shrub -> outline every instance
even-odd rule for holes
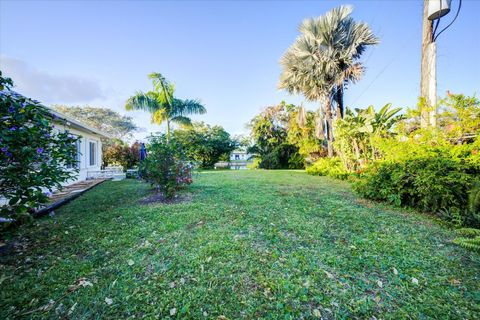
[[[56,132],[51,123],[52,117],[46,108],[38,103],[7,89],[0,92],[0,116],[2,120],[0,124],[0,195],[8,201],[0,207],[1,214],[14,218],[19,218],[48,202],[48,194],[76,175],[76,142],[78,138],[66,132]],[[66,169],[68,164],[72,169]]]
[[[354,190],[362,196],[370,199],[386,201],[399,206],[407,206],[419,209],[426,212],[434,212],[444,219],[461,224],[475,225],[479,222],[472,221],[472,214],[468,207],[468,198],[473,185],[475,177],[479,172],[463,161],[440,154],[434,157],[424,157],[408,159],[403,161],[385,161],[373,165],[361,174],[354,184]]]
[[[140,154],[140,143],[136,142],[129,146],[121,141],[117,140],[103,145],[102,160],[104,166],[115,165],[120,165],[125,170],[138,166]]]
[[[348,178],[349,172],[345,169],[343,164],[340,158],[335,157],[333,158],[321,158],[312,165],[306,169],[306,172],[311,175],[328,176],[344,180]]]
[[[150,183],[168,199],[173,198],[177,190],[187,185],[192,183],[191,164],[185,161],[185,155],[179,143],[173,139],[167,140],[165,135],[151,136],[147,147],[148,153],[147,158],[140,162],[139,173],[144,180]]]

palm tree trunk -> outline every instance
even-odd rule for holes
[[[167,118],[166,125],[166,139],[168,143],[170,139],[170,122]]]
[[[344,110],[343,93],[343,85],[339,85],[341,86],[338,86],[336,91],[335,98],[337,105],[336,113],[337,117],[337,119],[343,118],[344,114]]]
[[[327,100],[325,111],[327,126],[327,146],[328,156],[329,158],[333,157],[333,123],[331,105],[331,101],[332,100],[328,99]]]

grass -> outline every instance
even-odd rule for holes
[[[156,204],[140,205],[139,200],[149,194],[148,185],[132,180],[104,183],[57,211],[54,217],[46,217],[7,236],[15,240],[18,252],[0,259],[0,313],[3,318],[65,318],[85,319],[162,318],[211,318],[215,319],[262,318],[270,319],[313,318],[333,319],[360,318],[431,318],[480,319],[480,255],[452,244],[455,232],[422,215],[362,200],[352,193],[347,183],[326,178],[309,176],[300,171],[239,171],[200,172],[190,190],[192,202],[170,205]]]

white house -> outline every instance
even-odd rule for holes
[[[67,130],[73,135],[80,137],[77,143],[77,167],[79,171],[76,179],[68,181],[65,185],[71,184],[75,182],[86,180],[90,173],[98,172],[101,170],[102,158],[102,143],[101,138],[111,138],[107,134],[103,133],[98,130],[58,112],[50,109],[50,113],[53,118],[53,125],[56,130],[61,131]]]
[[[252,155],[247,152],[246,150],[241,149],[237,149],[233,151],[232,151],[230,155],[230,161],[248,161],[251,157]]]

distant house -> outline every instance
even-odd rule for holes
[[[76,144],[77,150],[77,162],[76,166],[79,171],[76,179],[69,181],[66,185],[85,180],[89,177],[89,173],[99,172],[101,170],[102,158],[102,142],[101,138],[110,138],[110,136],[65,115],[56,111],[49,109],[49,111],[53,118],[52,122],[55,129],[59,131],[63,131],[68,130],[71,134],[80,137]]]
[[[242,149],[237,149],[231,152],[229,161],[239,161],[244,162],[249,160],[250,159],[252,155],[247,152],[246,150]]]

